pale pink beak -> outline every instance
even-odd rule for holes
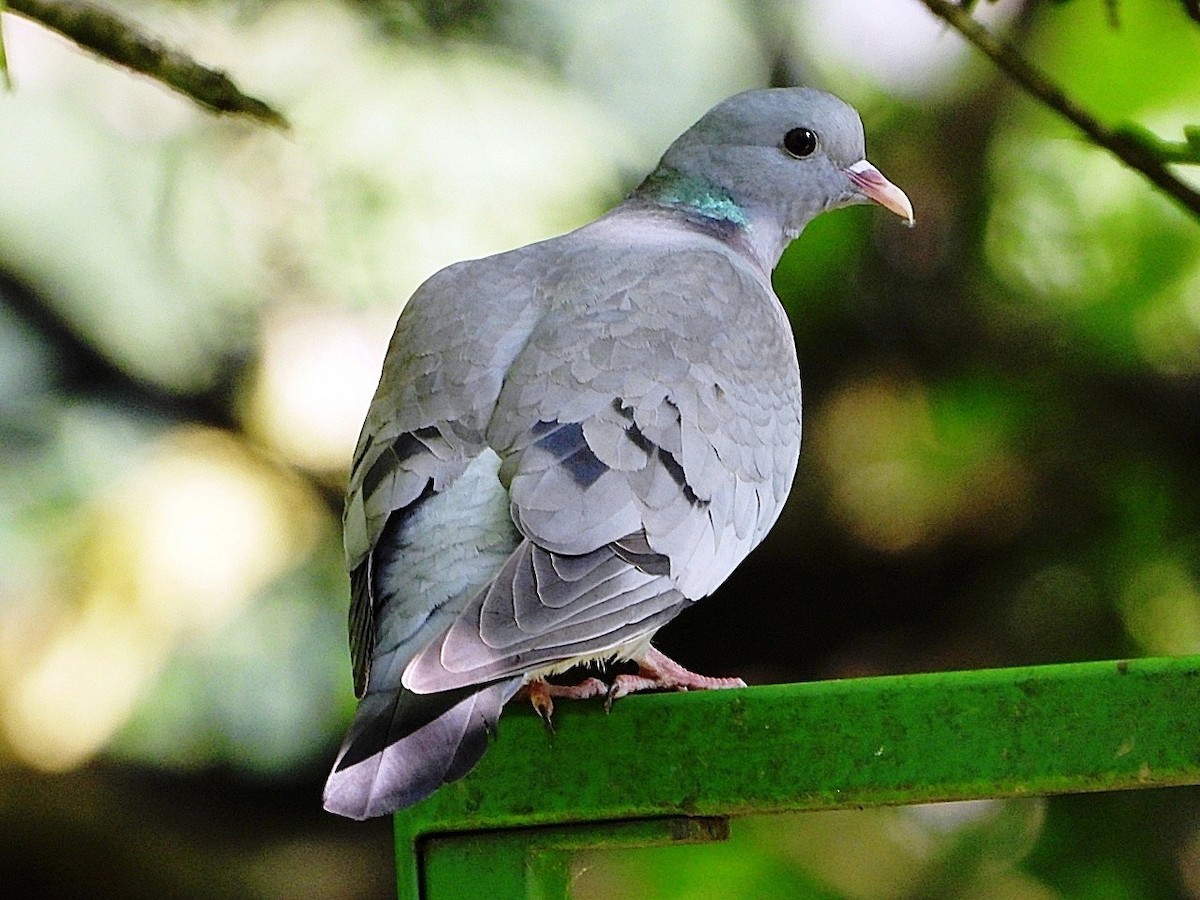
[[[846,168],[844,172],[861,193],[871,200],[905,219],[908,226],[912,227],[915,223],[912,204],[904,192],[885,178],[880,171],[864,159]]]

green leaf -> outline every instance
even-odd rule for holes
[[[1190,125],[1184,127],[1183,131],[1187,144],[1191,147],[1193,152],[1200,156],[1200,125]]]

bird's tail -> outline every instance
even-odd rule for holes
[[[477,764],[487,747],[489,733],[493,731],[502,707],[520,689],[521,676],[479,687],[473,686],[439,693],[417,694],[403,688],[367,694],[361,702],[324,788],[324,807],[331,812],[357,819],[389,814],[424,799],[445,783],[460,779]]]

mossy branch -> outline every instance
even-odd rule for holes
[[[1200,220],[1200,193],[1178,178],[1166,167],[1170,164],[1189,163],[1200,164],[1200,128],[1189,126],[1185,131],[1185,141],[1181,143],[1165,142],[1139,126],[1111,128],[1103,124],[1073,100],[1042,72],[1024,60],[1014,47],[993,35],[974,20],[964,8],[948,0],[920,0],[932,13],[945,21],[985,55],[1025,91],[1044,105],[1072,123],[1095,144],[1109,151],[1128,166],[1137,171]]]
[[[7,59],[4,42],[3,27],[3,19],[0,15],[0,83],[5,89],[12,90],[12,83],[7,64]],[[6,12],[7,7],[6,0],[0,0],[0,13]]]
[[[19,14],[58,33],[107,60],[145,75],[214,111],[248,116],[268,125],[284,129],[289,127],[285,117],[263,101],[243,93],[225,73],[202,65],[183,52],[168,46],[141,33],[136,26],[97,6],[80,0],[5,0],[8,11]],[[0,67],[4,59],[0,50]]]

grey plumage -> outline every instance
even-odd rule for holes
[[[713,592],[775,523],[792,482],[800,447],[800,382],[790,327],[770,287],[770,273],[787,243],[823,209],[874,199],[912,219],[903,196],[863,160],[863,129],[852,109],[826,93],[800,88],[742,93],[715,108],[671,147],[656,170],[625,203],[598,221],[561,237],[439,271],[418,289],[400,317],[355,454],[344,516],[347,561],[352,581],[351,648],[360,708],[325,789],[326,808],[356,818],[387,813],[416,801],[469,770],[483,753],[502,706],[523,684],[587,659],[642,658],[655,631],[691,603]],[[817,150],[801,159],[788,152],[783,136],[799,127],[817,134]]]

